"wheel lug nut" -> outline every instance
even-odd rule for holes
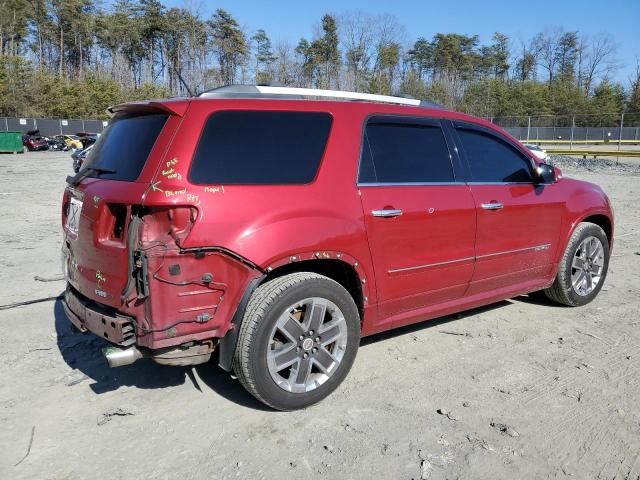
[[[299,339],[302,340],[304,339],[304,335],[300,335]]]
[[[317,353],[318,349],[317,348],[313,348],[312,351],[313,353]]]
[[[300,352],[301,350],[302,349],[298,346],[296,349],[296,352]]]
[[[303,358],[306,358],[304,359],[308,358],[308,353],[304,353],[303,356]]]
[[[313,336],[314,332],[315,331],[311,330],[309,332],[309,336]]]
[[[318,335],[315,339],[316,342],[319,342],[320,341],[320,337]]]

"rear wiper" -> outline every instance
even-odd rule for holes
[[[87,167],[82,169],[74,176],[67,176],[66,181],[69,185],[75,186],[84,178],[91,172],[100,173],[117,173],[116,170],[107,168],[97,167]]]

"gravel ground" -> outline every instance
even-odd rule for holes
[[[562,169],[568,168],[574,170],[586,170],[592,172],[596,172],[603,171],[611,173],[629,173],[640,174],[640,165],[635,158],[630,158],[620,157],[623,161],[599,157],[595,158],[591,157],[586,158],[573,156],[550,154],[550,163],[556,165]]]
[[[0,311],[0,446],[0,478],[10,479],[317,478],[428,478],[511,479],[515,478],[640,479],[640,247],[639,174],[601,168],[594,172],[569,166],[563,173],[599,183],[607,190],[617,213],[616,237],[608,280],[597,300],[577,310],[555,306],[534,294],[364,340],[351,373],[341,388],[323,403],[304,411],[283,414],[265,409],[213,363],[192,368],[165,367],[146,361],[110,371],[100,354],[102,341],[89,335],[72,334],[58,300]],[[64,286],[62,281],[40,282],[34,276],[50,279],[60,276],[60,247],[59,202],[72,162],[66,154],[0,155],[0,204],[2,220],[0,263],[1,305],[60,294]]]

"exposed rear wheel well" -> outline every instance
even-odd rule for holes
[[[350,265],[340,260],[326,259],[300,261],[281,266],[268,273],[262,283],[267,282],[281,276],[297,272],[311,272],[320,274],[332,279],[342,285],[349,293],[352,297],[358,309],[361,320],[363,317],[363,311],[364,305],[362,287],[360,279],[354,268]]]
[[[582,220],[582,222],[587,222],[595,224],[602,228],[604,230],[610,245],[612,240],[612,228],[610,220],[607,216],[603,215],[593,215]]]

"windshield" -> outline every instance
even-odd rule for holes
[[[87,173],[89,177],[127,181],[135,181],[139,175],[158,137],[168,118],[168,114],[148,114],[146,115],[121,115],[114,118],[97,140],[92,149],[83,168],[96,170]]]

